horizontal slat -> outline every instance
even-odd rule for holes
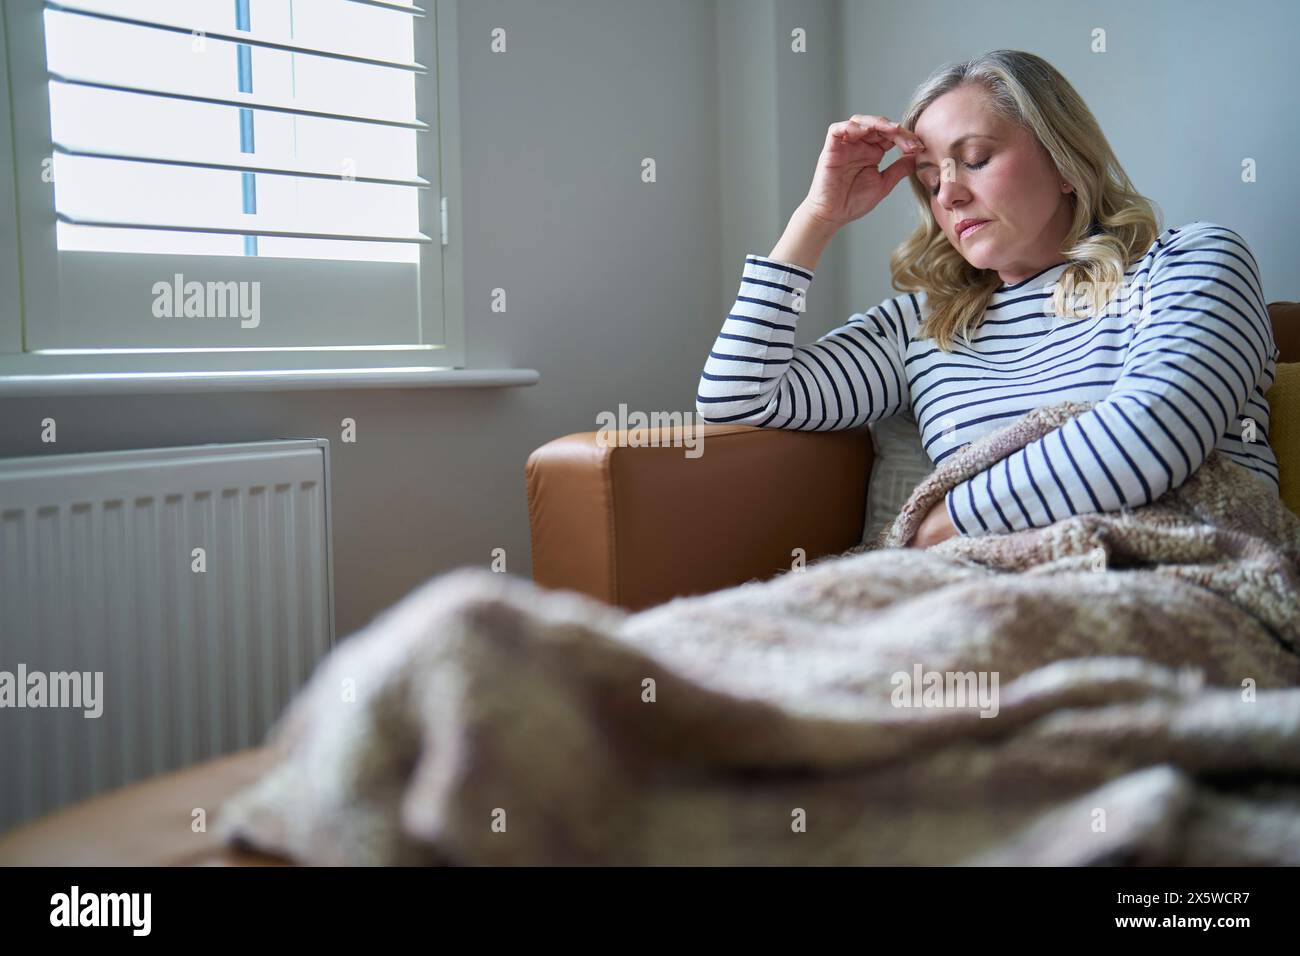
[[[179,24],[140,19],[67,5],[56,0],[45,0],[45,8],[52,11],[126,25],[186,35],[202,33],[205,38],[255,47],[314,56],[363,65],[394,69],[423,74],[428,70],[421,64],[413,62],[409,63],[366,57],[318,48],[261,39],[252,34],[233,34],[207,30],[199,31],[192,27]]]
[[[126,229],[209,234],[261,236],[267,237],[370,242],[413,243],[429,243],[433,240],[422,234],[402,236],[388,235],[364,235],[264,229],[254,226],[223,226],[196,224],[154,223],[83,219],[60,211],[56,216],[59,221],[71,225],[96,228]]]
[[[64,155],[112,161],[131,162],[227,171],[236,171],[340,181],[345,179],[337,170],[328,172],[301,168],[253,165],[110,153],[94,150],[73,148],[57,143],[53,145],[54,151]],[[361,183],[429,188],[429,182],[423,178],[401,179],[370,177],[355,175],[351,180]]]
[[[50,72],[48,76],[52,81],[68,85],[177,100],[290,114],[295,115],[408,129],[424,132],[428,131],[428,125],[420,121],[406,121],[328,112],[249,99],[235,99],[215,97],[107,83]]]
[[[404,13],[419,17],[426,17],[426,12],[423,8],[396,3],[388,2],[384,0],[348,0],[351,2],[359,4],[378,8],[395,12]]]

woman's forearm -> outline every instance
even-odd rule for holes
[[[809,214],[801,204],[792,215],[784,232],[768,257],[807,269],[811,272],[815,270],[820,257],[839,228],[838,224],[830,223]]]

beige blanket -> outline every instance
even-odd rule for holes
[[[1145,509],[1067,519],[1043,530],[947,541],[926,551],[900,548],[942,492],[1088,407],[1068,405],[1038,410],[947,459],[917,490],[882,541],[775,577],[629,614],[571,592],[545,592],[524,579],[477,569],[459,569],[430,581],[337,649],[320,667],[272,734],[281,760],[264,778],[228,803],[218,819],[224,837],[319,864],[1300,864],[1300,523],[1265,484],[1216,451],[1186,483]]]

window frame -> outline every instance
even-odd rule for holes
[[[458,0],[424,0],[425,17],[414,16],[414,58],[428,67],[428,74],[416,77],[416,112],[430,127],[420,134],[417,171],[431,186],[418,190],[421,230],[434,241],[421,244],[415,295],[419,303],[418,341],[333,345],[304,341],[297,345],[172,347],[156,350],[85,349],[33,351],[32,329],[58,319],[59,290],[53,182],[44,182],[42,161],[53,154],[45,57],[43,0],[4,0],[0,30],[0,380],[47,376],[148,376],[291,372],[346,373],[384,369],[428,374],[466,368],[460,187],[457,39]],[[260,268],[282,272],[286,284],[329,265],[329,260],[230,257],[234,263],[257,262]],[[161,277],[180,271],[197,257],[108,253],[114,255],[149,256]]]
[[[9,69],[3,4],[0,0],[0,357],[22,351],[21,262],[18,239],[17,198],[14,164],[14,147],[12,131]]]

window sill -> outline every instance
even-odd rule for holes
[[[539,382],[539,373],[532,369],[467,369],[426,366],[393,366],[362,368],[237,370],[233,371],[104,371],[50,372],[31,374],[0,372],[0,397],[239,392],[260,392],[302,390],[464,388],[529,386]]]

